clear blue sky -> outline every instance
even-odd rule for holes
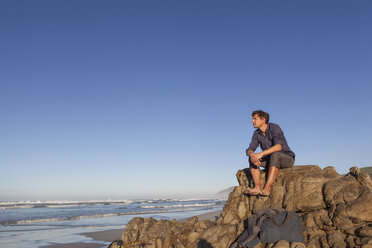
[[[254,129],[251,122],[251,112],[260,108],[270,113],[272,122],[280,124],[290,146],[296,154],[296,165],[316,164],[321,167],[334,166],[339,173],[347,173],[351,166],[371,166],[372,122],[372,1],[256,1],[251,0],[229,1],[140,1],[85,1],[73,0],[18,1],[2,0],[0,6],[0,200],[118,199],[140,197],[202,196],[211,194],[237,184],[235,176],[237,170],[248,166],[244,150],[249,144]]]

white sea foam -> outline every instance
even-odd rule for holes
[[[216,200],[213,198],[185,198],[187,199],[182,199],[176,200],[181,202],[188,201],[195,201],[210,200]]]
[[[214,206],[217,204],[215,203],[196,204],[198,203],[194,204],[185,204],[167,205],[161,205],[143,206],[139,207],[142,208],[147,209],[147,208],[151,209],[152,208],[182,208],[199,207],[203,207]]]
[[[121,202],[129,204],[133,202],[133,200],[75,200],[77,201],[72,200],[52,201],[42,201],[36,200],[38,201],[15,201],[1,202],[0,200],[0,205],[9,205],[28,204],[70,204],[89,203],[93,203],[97,202],[106,203],[117,202]]]
[[[74,220],[83,219],[94,218],[109,217],[114,216],[118,216],[121,214],[98,214],[96,215],[78,216],[70,217],[52,218],[44,218],[28,220],[11,221],[7,222],[0,223],[0,224],[4,225],[17,224],[30,224],[35,223],[52,222],[70,220]]]
[[[162,209],[164,210],[143,211],[135,211],[119,213],[100,214],[92,215],[86,215],[69,217],[51,218],[43,218],[26,220],[10,221],[1,222],[0,224],[6,226],[6,225],[27,224],[41,223],[50,222],[62,221],[75,220],[83,219],[98,218],[109,217],[127,215],[136,215],[151,214],[155,214],[171,212],[178,212],[181,210],[176,210]]]
[[[0,206],[0,210],[14,209],[19,208],[19,209],[26,208],[31,208],[34,206],[32,205],[24,205],[14,206],[8,205],[10,206]]]
[[[134,202],[131,200],[87,200],[85,201],[22,201],[4,202],[0,202],[0,210],[12,209],[33,208],[58,208],[65,207],[63,208],[74,207],[94,206],[111,205],[126,205],[131,204]]]
[[[224,202],[214,199],[204,199],[194,198],[192,199],[184,199],[180,200],[172,199],[156,199],[134,200],[100,200],[78,201],[27,201],[5,202],[0,202],[0,225],[11,225],[24,224],[24,225],[36,223],[64,221],[114,216],[129,215],[137,215],[150,214],[148,215],[163,213],[183,212],[207,209],[218,207]]]

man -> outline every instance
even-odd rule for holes
[[[273,123],[269,123],[269,114],[261,110],[257,110],[252,113],[252,120],[254,128],[257,128],[253,134],[251,142],[249,147],[246,151],[246,153],[249,158],[250,169],[253,179],[255,185],[253,189],[249,188],[245,192],[251,195],[257,195],[268,196],[270,195],[271,187],[277,175],[280,168],[288,168],[293,166],[295,158],[295,154],[289,147],[282,131],[279,125]],[[268,174],[265,186],[262,190],[261,186],[260,166],[261,166],[268,170]],[[256,153],[254,152],[260,144],[261,152]]]

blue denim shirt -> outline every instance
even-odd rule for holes
[[[295,158],[295,153],[290,149],[284,136],[284,134],[279,125],[273,123],[269,123],[267,128],[266,131],[266,135],[264,136],[261,131],[262,130],[256,129],[253,134],[251,142],[249,148],[246,150],[250,150],[255,151],[259,145],[262,150],[266,150],[273,146],[277,144],[281,144],[282,148],[281,152],[285,153]]]

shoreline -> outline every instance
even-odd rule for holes
[[[119,228],[121,229],[114,229],[102,231],[90,232],[81,233],[78,235],[86,236],[84,237],[92,238],[91,242],[66,243],[53,243],[49,245],[40,247],[41,248],[99,248],[108,247],[110,243],[114,241],[115,240],[120,239],[125,229],[123,228]],[[109,244],[104,244],[107,243]]]
[[[81,233],[79,234],[93,239],[91,242],[67,243],[52,243],[52,244],[40,247],[41,248],[100,248],[107,247],[114,241],[120,239],[125,229],[124,227],[120,229],[115,229],[102,231],[92,232]],[[216,221],[222,210],[216,210],[218,211],[213,211],[200,215],[196,215],[199,220],[207,220]],[[191,217],[183,219],[179,221],[185,221]],[[108,242],[110,244],[104,244]]]

